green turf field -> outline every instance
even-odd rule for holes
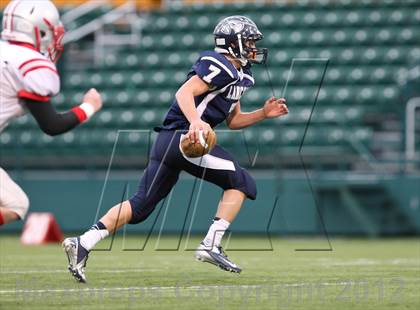
[[[420,244],[418,239],[383,239],[377,240],[355,239],[332,239],[333,251],[295,251],[296,248],[327,248],[327,242],[319,239],[288,239],[278,238],[273,240],[273,251],[257,251],[269,247],[267,240],[254,238],[233,238],[229,246],[236,249],[251,248],[255,251],[228,251],[229,257],[244,269],[241,275],[227,273],[207,264],[193,261],[193,252],[184,250],[184,246],[178,251],[154,251],[155,243],[150,241],[145,251],[122,251],[121,239],[115,240],[112,251],[95,252],[89,259],[87,275],[89,283],[85,285],[75,283],[66,271],[66,259],[59,245],[33,247],[21,246],[18,237],[0,237],[0,309],[205,309],[420,309]],[[140,244],[141,237],[130,237],[124,244],[125,249]],[[175,239],[165,239],[167,249],[174,244]],[[198,238],[190,243],[196,244]]]

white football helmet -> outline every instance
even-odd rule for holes
[[[38,51],[47,56],[54,62],[57,61],[64,49],[62,41],[65,31],[60,19],[59,12],[53,3],[49,0],[13,0],[7,6],[4,11],[3,18],[3,26],[1,34],[3,40],[15,42],[28,43],[34,46]]]

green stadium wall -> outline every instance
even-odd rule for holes
[[[258,189],[258,198],[254,201],[247,200],[239,216],[231,227],[232,232],[263,234],[269,232],[273,234],[297,234],[324,235],[324,225],[328,234],[357,234],[373,236],[393,234],[420,234],[420,176],[396,175],[392,176],[335,174],[321,173],[311,177],[310,185],[303,174],[287,174],[277,175],[264,172],[254,172]],[[104,175],[93,175],[70,172],[44,174],[18,174],[13,176],[26,192],[30,198],[31,203],[30,212],[53,212],[63,232],[81,232],[94,223],[99,208],[99,217],[111,206],[121,201],[122,197],[134,193],[137,186],[138,178],[132,174],[111,175],[106,184],[101,204],[101,194],[104,187]],[[128,226],[127,232],[139,233],[158,232],[161,228],[163,233],[178,234],[189,230],[193,233],[202,233],[206,230],[214,214],[222,190],[211,184],[203,183],[185,175],[180,180],[164,204],[157,207],[155,211],[144,223]],[[1,228],[1,232],[16,232],[22,230],[22,222],[9,225]],[[124,196],[124,189],[127,183],[127,191]],[[319,215],[318,208],[322,216],[322,221]]]

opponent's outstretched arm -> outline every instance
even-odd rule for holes
[[[26,106],[37,122],[41,130],[48,135],[53,136],[67,132],[85,121],[95,113],[101,109],[102,105],[102,100],[100,94],[95,89],[91,89],[85,94],[82,104],[66,112],[61,113],[57,112],[51,102],[41,102],[29,99],[25,99]]]
[[[260,109],[256,110],[252,112],[242,112],[240,108],[240,102],[238,102],[236,106],[227,119],[227,124],[230,129],[240,129],[254,125],[256,123],[268,118],[275,118],[284,115],[288,114],[288,109],[285,103],[287,101],[283,98],[277,99],[273,97],[265,102],[264,106]]]

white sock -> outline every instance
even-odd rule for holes
[[[223,219],[216,219],[210,227],[206,236],[203,240],[204,245],[207,247],[211,248],[215,246],[217,247],[221,245],[221,240],[225,232],[228,228],[230,224],[229,222]]]
[[[105,226],[100,222],[98,222],[98,223],[92,226],[90,230],[86,231],[83,235],[80,236],[80,244],[88,251],[89,251],[101,240],[105,238],[109,235],[109,233]]]

